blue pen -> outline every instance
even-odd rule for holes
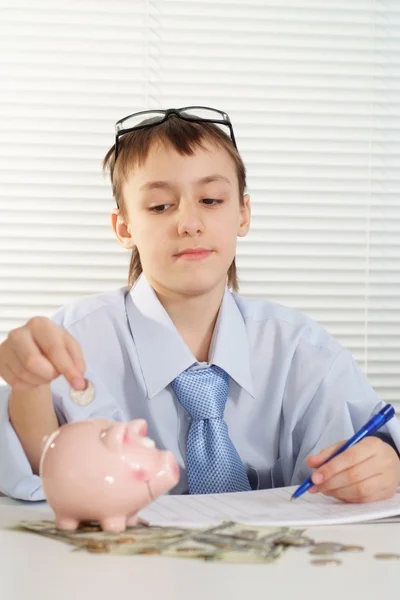
[[[365,437],[374,433],[390,420],[395,414],[394,408],[390,404],[386,404],[383,409],[370,419],[365,425],[337,450],[322,464],[325,464],[344,451],[353,446]],[[312,481],[310,476],[297,488],[291,497],[291,501],[299,497],[315,485]]]

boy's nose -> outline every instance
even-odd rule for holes
[[[192,206],[190,207],[186,207],[180,208],[178,216],[178,232],[180,236],[188,235],[192,236],[202,232],[204,227],[198,209]]]

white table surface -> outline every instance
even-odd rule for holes
[[[6,600],[110,600],[146,598],[168,600],[245,600],[263,598],[285,600],[291,598],[302,600],[330,600],[398,598],[400,593],[400,560],[384,561],[373,558],[375,552],[400,552],[400,523],[370,524],[307,528],[307,534],[317,541],[334,541],[365,546],[364,553],[335,555],[343,561],[341,566],[317,567],[310,564],[312,558],[306,549],[291,549],[274,565],[215,564],[188,559],[177,559],[152,556],[118,556],[73,552],[69,545],[37,535],[6,529],[22,519],[53,518],[53,513],[46,503],[25,503],[2,497],[0,501],[0,598]]]

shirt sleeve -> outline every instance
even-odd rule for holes
[[[41,486],[41,481],[39,475],[34,474],[22,445],[9,419],[8,404],[11,390],[9,386],[0,387],[0,493],[5,494],[13,498],[30,501],[44,500],[45,496]],[[61,376],[52,382],[51,387],[54,408],[60,425],[77,420],[98,417],[121,421],[126,419],[120,406],[104,384],[97,368],[96,372],[92,371],[86,359],[87,368],[85,376],[93,382],[96,391],[95,400],[87,406],[79,406],[72,401],[69,394],[69,385],[65,378]],[[81,343],[90,338],[90,334],[72,327],[67,329]],[[60,309],[52,318],[53,322],[65,328],[64,317],[64,309]],[[91,355],[97,356],[92,351]]]
[[[34,474],[22,446],[16,433],[10,422],[8,412],[8,400],[10,393],[10,387],[0,387],[0,492],[11,497],[18,499],[32,501],[44,500],[45,499],[41,484],[40,477]]]
[[[375,414],[386,405],[373,389],[348,350],[343,350],[336,358],[329,371],[320,384],[303,417],[293,430],[292,441],[293,454],[291,467],[292,473],[286,473],[287,485],[298,485],[313,472],[305,464],[306,458],[339,441],[348,439],[357,431]],[[400,420],[395,416],[383,427],[379,431],[379,437],[386,436],[388,442],[400,453]]]

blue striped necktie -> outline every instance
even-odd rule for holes
[[[183,372],[171,382],[173,388],[179,401],[188,412],[192,418],[188,433],[186,452],[187,471],[189,490],[189,494],[199,494],[244,491],[251,489],[243,464],[228,434],[228,429],[223,417],[228,394],[229,376],[225,371],[215,365],[200,369],[189,369]]]

